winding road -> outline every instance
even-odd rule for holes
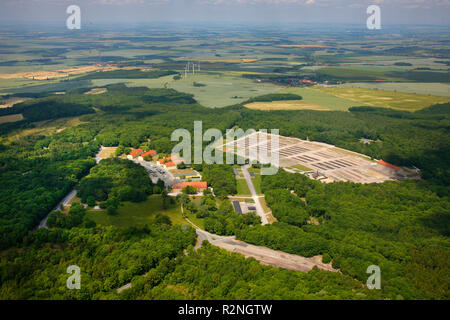
[[[39,224],[35,229],[36,230],[43,228],[47,228],[46,224],[50,213],[55,211],[60,210],[61,205],[66,206],[67,206],[70,201],[71,200],[76,196],[77,192],[74,188],[73,190],[66,195],[53,209],[53,210],[42,219]]]

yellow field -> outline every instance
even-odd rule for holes
[[[201,59],[198,61],[204,62],[208,62],[212,63],[216,62],[231,63],[248,63],[257,61],[260,59],[246,58],[243,58],[239,59]]]
[[[430,106],[436,104],[450,102],[450,98],[446,97],[407,93],[382,90],[365,89],[361,88],[345,87],[340,86],[338,87],[313,87],[310,89],[330,94],[342,98],[354,101],[361,102],[361,105],[367,105],[377,107],[389,108],[408,111],[416,111]]]
[[[275,45],[275,47],[288,48],[325,48],[329,46],[319,45],[301,45],[297,44],[299,45]]]
[[[107,88],[94,88],[84,94],[89,95],[95,95],[102,94],[107,92]]]
[[[70,75],[77,75],[101,70],[102,71],[110,71],[120,69],[116,67],[107,67],[87,66],[82,67],[77,67],[65,69],[62,69],[54,71],[36,71],[30,72],[8,73],[0,73],[0,79],[12,79],[23,78],[28,79],[41,80],[59,78],[67,77]]]
[[[3,100],[2,104],[0,104],[0,108],[6,108],[14,106],[12,105],[25,101],[30,99],[28,98],[11,98],[9,99]]]
[[[115,152],[117,148],[118,147],[103,147],[102,151],[100,152],[99,157],[102,159],[106,159],[111,157],[114,156]]]
[[[12,122],[16,122],[24,119],[22,114],[14,114],[12,115],[0,116],[0,124],[2,124]]]
[[[314,104],[301,100],[291,100],[287,101],[283,101],[261,102],[255,102],[247,104],[244,106],[250,109],[262,110],[266,111],[273,110],[317,110],[321,111],[330,110],[328,108]]]

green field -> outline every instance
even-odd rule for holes
[[[141,227],[151,223],[158,213],[166,215],[171,219],[172,223],[177,225],[188,224],[188,223],[182,216],[179,204],[169,204],[167,209],[162,209],[162,198],[158,195],[152,195],[145,201],[137,203],[131,202],[125,202],[119,206],[118,211],[116,215],[108,215],[105,210],[92,210],[87,213],[87,217],[88,217],[98,224],[103,225],[111,225],[119,227],[133,227],[131,226]],[[198,226],[202,228],[203,224],[202,220],[194,218],[195,216],[188,215],[189,219]]]
[[[356,69],[347,66],[345,67],[330,67],[322,68],[316,72],[321,75],[330,79],[335,79],[339,80],[352,81],[378,80],[387,80],[394,81],[402,79],[401,77],[394,76],[396,73],[388,71],[370,70],[366,70]]]
[[[250,172],[254,172],[255,174],[255,175],[252,179],[253,184],[256,192],[258,194],[262,194],[261,187],[261,180],[260,169],[254,168],[249,168],[248,171]]]
[[[450,98],[444,97],[397,92],[384,90],[376,90],[339,86],[337,87],[313,87],[318,92],[325,93],[334,95],[338,97],[355,101],[360,106],[365,105],[409,111],[416,111],[430,106],[436,104],[449,102]]]
[[[237,180],[236,178],[237,190],[237,195],[249,195],[251,194],[245,179],[243,178],[238,178]]]
[[[173,76],[168,76],[155,79],[110,79],[92,80],[94,86],[102,86],[113,83],[124,82],[128,86],[145,86],[151,88],[161,88],[165,86],[175,89],[182,92],[193,94],[195,99],[204,106],[209,107],[222,107],[240,103],[249,99],[249,98],[278,91],[281,87],[266,83],[256,83],[249,79],[243,78],[239,73],[223,72],[201,72],[195,75],[190,75],[185,79],[177,80],[173,80]],[[194,87],[193,82],[203,83],[205,87]]]

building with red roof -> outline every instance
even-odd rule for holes
[[[378,162],[376,162],[384,166],[397,170],[401,170],[401,168],[386,162],[382,160],[378,160]]]
[[[201,192],[206,189],[207,189],[207,182],[199,181],[195,182],[186,182],[174,183],[173,186],[173,191],[175,192],[179,192],[183,189],[189,186],[193,187],[198,191],[196,192]]]
[[[167,162],[170,162],[172,159],[172,157],[166,157],[168,158],[163,158],[158,160],[159,164],[161,164],[161,165]]]
[[[127,157],[127,158],[131,160],[132,159],[134,159],[141,155],[143,152],[144,151],[140,148],[139,148],[135,150],[130,153]]]
[[[154,150],[148,150],[150,151],[141,154],[138,159],[141,161],[143,161],[146,156],[152,156],[156,155],[156,151]]]
[[[176,163],[172,162],[167,162],[162,165],[167,169],[173,169],[177,167]]]

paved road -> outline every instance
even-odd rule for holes
[[[197,227],[196,231],[198,238],[199,236],[199,241],[197,244],[194,249],[196,250],[202,246],[202,242],[206,240],[212,244],[216,245],[216,244],[226,240],[232,240],[236,237],[232,236],[221,236],[214,234],[208,232],[198,228]]]
[[[252,196],[253,201],[254,199],[256,209],[256,213],[261,217],[261,221],[262,225],[268,224],[268,221],[263,209],[259,201],[259,197],[257,194],[255,189],[250,175],[247,169],[251,166],[249,165],[243,165],[242,170],[243,174]]]
[[[71,200],[76,196],[77,192],[74,188],[70,193],[65,196],[54,208],[51,212],[44,217],[39,224],[35,229],[47,228],[46,224],[47,222],[48,217],[50,213],[55,211],[60,210],[60,206],[63,205],[63,206],[67,206],[70,200]]]
[[[100,148],[98,152],[95,157],[96,163],[98,164],[102,159],[100,156],[101,153],[104,147],[102,146],[100,146]]]

